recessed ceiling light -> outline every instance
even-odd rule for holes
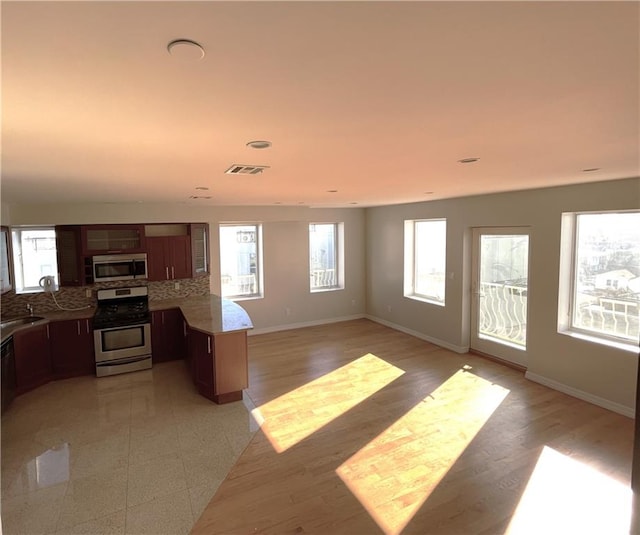
[[[208,187],[204,187],[200,186],[195,188],[197,190],[201,190],[205,191],[210,189]]]
[[[582,169],[582,172],[592,172],[600,170],[602,168],[585,168],[587,169]]]
[[[431,191],[428,191],[424,192],[424,195],[431,195],[435,192]]]
[[[469,163],[473,163],[478,161],[479,159],[480,158],[472,157],[468,157],[470,158],[465,158],[458,160],[458,163],[465,163],[463,164]]]
[[[350,202],[351,205],[356,205],[359,203],[357,202]]]
[[[172,41],[167,45],[167,49],[170,55],[177,58],[177,59],[189,61],[200,60],[205,56],[205,52],[202,46],[198,43],[192,40],[186,39],[177,39]]]
[[[251,141],[246,144],[246,146],[255,149],[264,149],[269,148],[273,145],[270,141],[262,140],[258,140],[254,141]]]
[[[339,191],[337,190],[327,190],[328,193],[336,193]]]

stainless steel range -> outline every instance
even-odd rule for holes
[[[96,366],[96,373],[98,377],[152,368],[150,315],[148,307],[148,288],[145,286],[97,290],[98,306],[93,319]]]

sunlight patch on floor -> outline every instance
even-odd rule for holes
[[[585,464],[560,453],[546,445],[541,452],[534,470],[506,532],[510,535],[568,534],[573,533],[584,535],[625,535],[629,533],[632,509],[632,491],[629,487]]]
[[[401,532],[475,436],[508,394],[509,390],[470,373],[471,367],[466,366],[459,370],[438,388],[339,467],[336,472],[386,534],[396,534]]]
[[[256,420],[262,423],[262,430],[269,439],[275,450],[280,454],[320,429],[402,375],[404,371],[369,353],[319,378],[273,400],[259,407],[253,411]]]

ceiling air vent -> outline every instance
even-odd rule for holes
[[[234,164],[225,171],[225,174],[238,175],[256,175],[262,173],[264,170],[269,168],[269,166],[249,165]]]

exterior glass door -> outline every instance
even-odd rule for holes
[[[474,228],[473,252],[471,341],[471,348],[526,368],[528,293],[529,237],[528,229],[521,228]]]

